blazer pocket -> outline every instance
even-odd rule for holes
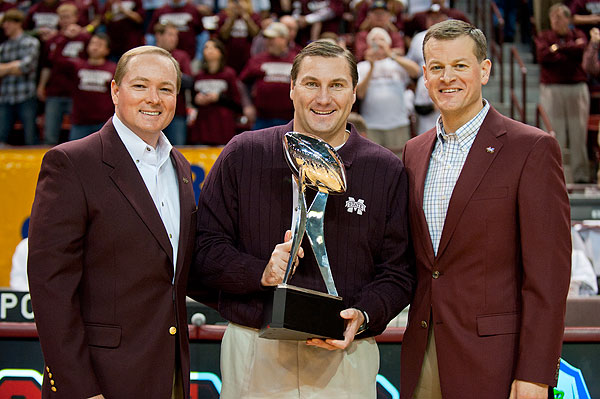
[[[121,327],[117,325],[95,324],[88,324],[86,323],[84,327],[87,341],[89,346],[108,348],[116,348],[120,345],[121,337]]]
[[[520,328],[520,314],[515,312],[513,313],[508,313],[484,315],[476,316],[477,322],[477,330],[479,336],[490,336],[504,334],[515,334],[519,332]]]
[[[477,190],[473,195],[471,200],[479,200],[500,199],[508,197],[508,187],[504,186],[502,187],[490,187]]]

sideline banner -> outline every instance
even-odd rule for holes
[[[0,149],[0,287],[9,287],[12,256],[17,245],[27,234],[28,224],[31,209],[33,202],[37,180],[43,156],[49,148],[38,148],[24,147],[20,148]],[[177,147],[188,160],[192,166],[194,192],[197,200],[202,183],[221,151],[222,147],[191,147]]]

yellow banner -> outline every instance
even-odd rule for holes
[[[27,233],[27,227],[42,159],[48,148],[21,148],[17,149],[0,149],[0,185],[1,189],[0,202],[0,287],[8,287],[10,283],[10,272],[12,264],[12,256],[17,245]],[[221,151],[222,147],[190,147],[178,148],[188,160],[192,166],[194,192],[197,200],[204,179]]]

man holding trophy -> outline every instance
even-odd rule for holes
[[[223,338],[221,354],[222,398],[376,397],[376,377],[379,365],[379,352],[373,336],[383,332],[388,322],[408,304],[412,296],[415,280],[407,219],[407,177],[401,161],[389,151],[360,136],[346,120],[354,103],[358,76],[355,59],[350,52],[330,42],[316,41],[302,50],[295,59],[292,67],[290,96],[294,105],[294,119],[287,125],[240,134],[230,141],[209,173],[199,200],[197,248],[190,284],[210,286],[219,290],[219,311],[230,323]]]

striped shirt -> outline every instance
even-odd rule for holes
[[[6,63],[18,60],[21,61],[20,65],[21,75],[9,75],[2,77],[0,85],[0,103],[5,104],[17,104],[36,96],[36,74],[40,49],[39,41],[35,38],[24,33],[14,39],[10,39],[0,45],[0,63]]]
[[[440,116],[436,125],[437,137],[435,147],[432,153],[425,182],[423,208],[436,257],[442,233],[449,203],[455,186],[472,145],[490,107],[488,102],[484,99],[484,106],[478,114],[452,134],[446,133]]]

